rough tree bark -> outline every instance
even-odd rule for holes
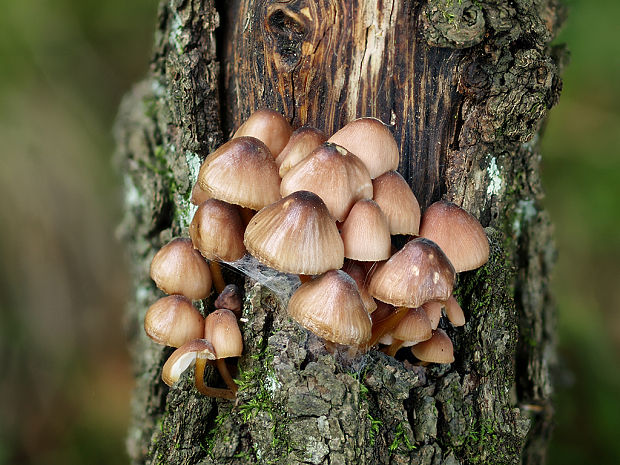
[[[396,0],[305,1],[238,0],[230,3],[207,0],[167,0],[161,2],[151,72],[124,98],[117,121],[117,161],[125,180],[126,215],[120,229],[131,255],[135,292],[127,316],[136,380],[128,447],[132,463],[165,464],[239,464],[244,463],[383,464],[543,463],[551,425],[550,373],[554,352],[554,317],[547,284],[554,253],[547,214],[542,210],[537,137],[542,121],[559,96],[562,51],[548,47],[563,14],[554,0],[514,0],[510,2],[457,0],[402,1]],[[160,380],[160,368],[171,351],[150,342],[141,329],[146,308],[160,295],[148,277],[148,266],[156,250],[175,235],[186,235],[192,211],[188,199],[202,159],[229,136],[232,130],[260,106],[280,110],[295,127],[308,123],[331,133],[356,116],[375,116],[390,123],[403,155],[400,168],[424,207],[441,198],[452,200],[473,213],[487,228],[492,251],[489,263],[479,270],[460,274],[456,291],[469,318],[465,328],[447,328],[456,346],[456,362],[450,366],[408,369],[401,363],[374,351],[351,364],[326,353],[309,334],[287,318],[279,301],[265,288],[249,279],[245,285],[245,354],[239,361],[241,388],[238,402],[215,401],[195,393],[189,372],[170,390]]]

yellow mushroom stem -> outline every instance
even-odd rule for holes
[[[406,315],[408,311],[408,307],[397,307],[387,317],[373,323],[371,339],[368,344],[368,347],[372,347],[378,343],[379,339],[388,332],[392,330]]]
[[[238,386],[237,385],[230,374],[226,362],[224,358],[216,359],[216,365],[219,371],[222,378],[230,390],[235,397],[238,390]]]
[[[240,207],[240,214],[245,228],[248,225],[255,214],[255,211],[249,208],[245,207]]]
[[[236,398],[236,393],[229,389],[214,388],[205,385],[204,381],[205,369],[207,362],[212,363],[212,362],[208,360],[204,354],[198,353],[197,356],[195,366],[195,385],[198,391],[205,395],[210,397],[223,398],[233,400]]]
[[[218,294],[221,293],[226,285],[223,276],[221,269],[221,265],[217,261],[211,260],[209,263],[209,267],[211,272],[212,278],[213,283]]]

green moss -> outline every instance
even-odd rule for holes
[[[417,445],[413,444],[406,433],[406,430],[402,422],[397,425],[395,430],[395,434],[392,443],[388,447],[390,454],[395,453],[397,449],[402,445],[406,450],[410,452],[417,449]]]

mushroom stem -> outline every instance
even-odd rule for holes
[[[195,364],[195,385],[198,391],[207,396],[212,397],[231,399],[231,400],[236,398],[236,393],[231,390],[211,387],[205,385],[204,380],[205,369],[207,362],[207,358],[198,353]]]
[[[220,374],[232,393],[234,398],[238,390],[238,386],[237,385],[230,374],[230,373],[226,364],[225,359],[221,358],[216,360],[216,365]]]
[[[212,276],[212,280],[218,294],[221,293],[226,285],[223,276],[221,269],[221,265],[216,261],[212,260],[209,262],[209,266]]]
[[[256,212],[251,209],[246,207],[240,207],[240,214],[245,227],[249,224],[255,213]]]
[[[398,339],[394,338],[392,344],[384,349],[383,350],[386,354],[392,357],[395,357],[396,352],[400,349],[405,341],[403,340]]]
[[[371,347],[377,344],[378,340],[385,334],[396,326],[406,315],[409,309],[405,307],[397,307],[392,313],[385,318],[380,320],[373,323],[372,333],[371,338],[368,344],[368,347]]]

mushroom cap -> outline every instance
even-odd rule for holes
[[[286,145],[276,159],[276,163],[279,168],[279,174],[281,178],[294,166],[310,154],[315,149],[326,141],[327,137],[323,131],[310,127],[301,127],[294,132]]]
[[[305,190],[316,193],[325,203],[331,214],[339,221],[344,221],[351,208],[356,201],[363,198],[372,199],[372,183],[366,167],[360,159],[344,148],[333,144],[326,143],[318,147],[309,155],[288,171],[282,179],[280,190],[283,197],[296,191]]]
[[[458,302],[452,294],[449,299],[444,303],[446,315],[449,320],[453,325],[457,327],[465,325],[466,321],[464,313],[461,307]]]
[[[390,232],[387,219],[377,204],[374,200],[362,199],[355,203],[341,227],[341,235],[344,245],[344,253],[346,258],[361,261],[380,261],[388,259],[391,254],[391,243]]]
[[[232,311],[235,315],[240,316],[242,308],[242,303],[239,289],[237,285],[233,284],[227,284],[224,288],[220,294],[217,298],[214,303],[216,309],[227,309]]]
[[[431,322],[422,308],[410,308],[405,316],[396,326],[391,332],[392,337],[406,342],[402,345],[405,347],[430,339],[432,334]]]
[[[430,240],[422,238],[417,238],[409,242],[386,262],[378,266],[370,282],[369,289],[371,295],[380,300],[399,307],[419,307],[426,302],[433,300],[445,300],[451,295],[456,275],[454,269],[448,259],[438,246]]]
[[[437,329],[442,315],[442,302],[431,301],[423,304],[422,307],[425,312],[431,323],[431,326],[433,330]]]
[[[213,344],[218,359],[222,358],[237,357],[241,355],[243,350],[243,341],[236,317],[233,312],[227,309],[217,309],[205,318],[205,330],[204,337]]]
[[[442,329],[438,329],[433,332],[432,338],[414,345],[411,349],[413,355],[422,361],[434,363],[450,363],[454,362],[453,344],[448,335]]]
[[[288,121],[278,112],[268,109],[261,109],[256,111],[238,128],[232,139],[244,136],[248,136],[256,138],[263,142],[269,149],[270,153],[275,157],[279,154],[286,145],[292,133],[292,129]]]
[[[184,344],[173,352],[165,363],[162,369],[162,379],[168,386],[172,386],[179,379],[181,375],[188,367],[194,363],[198,354],[209,360],[215,360],[216,356],[214,347],[207,339],[194,339]]]
[[[466,211],[452,202],[439,201],[432,204],[423,214],[420,229],[420,235],[429,239],[438,244],[451,261],[456,271],[460,272],[475,269],[485,264],[489,257],[489,243],[485,232],[478,220]]]
[[[199,250],[202,255],[209,260],[230,261],[235,261],[243,257],[246,251],[243,241],[244,226],[237,207],[216,199],[209,199],[200,204],[194,215],[189,227],[189,234],[195,248]]]
[[[181,294],[192,300],[198,300],[206,298],[210,293],[212,281],[209,267],[202,255],[194,248],[189,238],[175,238],[158,251],[151,262],[150,275],[160,289],[169,294]]]
[[[342,146],[360,158],[365,164],[372,179],[373,179],[388,171],[397,169],[399,164],[399,151],[398,146],[392,134],[386,125],[378,119],[370,117],[363,117],[350,122],[330,137],[328,141]]]
[[[204,191],[200,186],[198,182],[196,182],[193,187],[191,193],[190,202],[195,205],[198,206],[203,202],[211,198],[208,192]]]
[[[202,337],[204,332],[204,319],[200,313],[192,304],[190,300],[183,296],[175,295],[165,297],[161,298],[149,307],[145,316],[144,324],[144,328],[147,335],[158,344],[175,347],[179,347],[191,340]]]
[[[379,206],[387,218],[391,234],[417,235],[419,231],[421,213],[419,204],[413,192],[403,177],[396,171],[388,171],[373,180],[373,199]]]
[[[371,314],[377,309],[377,303],[369,293],[368,290],[368,280],[369,282],[368,274],[362,265],[352,260],[346,260],[342,270],[354,279],[357,285],[363,302],[368,313]]]
[[[268,148],[258,139],[251,137],[239,137],[229,141],[207,156],[202,165],[198,177],[198,182],[200,186],[209,196],[230,203],[257,210],[276,201],[280,198],[279,190],[280,179],[275,161]]]
[[[315,194],[305,191],[297,191],[259,211],[252,219],[246,229],[244,242],[249,253],[261,262],[277,270],[289,273],[312,275],[319,274],[331,269],[341,268],[344,260],[344,247],[334,220],[321,199]]]
[[[348,275],[340,270],[331,270],[321,276],[305,283],[300,286],[290,299],[288,307],[288,312],[290,316],[303,326],[325,340],[345,345],[362,345],[369,341],[371,334],[371,319],[363,304],[355,281]]]

